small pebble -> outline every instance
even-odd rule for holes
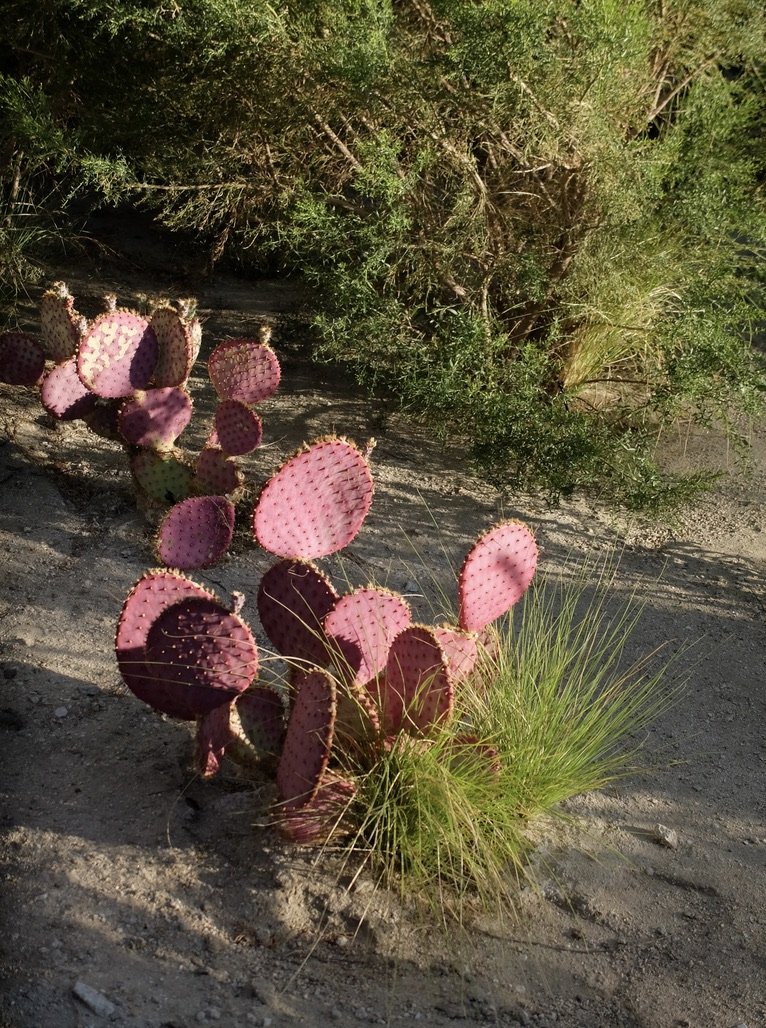
[[[66,717],[68,713],[68,708],[64,706],[60,706],[54,710],[54,716],[59,719]]]
[[[678,835],[676,831],[658,823],[654,826],[653,833],[653,838],[658,844],[674,850],[678,848]]]
[[[82,981],[77,981],[72,990],[74,995],[93,1013],[98,1016],[108,1018],[115,1012],[115,1005],[108,1000],[102,993]]]

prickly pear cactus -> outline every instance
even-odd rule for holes
[[[479,632],[508,611],[519,600],[531,583],[537,566],[538,550],[533,533],[525,524],[517,521],[505,521],[495,526],[479,537],[465,559],[458,579],[459,625],[463,630]]]
[[[158,356],[158,344],[156,335],[146,319],[133,312],[125,310],[108,310],[94,321],[83,336],[78,351],[78,372],[85,385],[99,396],[112,399],[127,397],[147,388],[154,372]]]
[[[44,351],[47,358],[59,364],[75,356],[83,330],[88,325],[75,309],[74,300],[64,282],[54,282],[50,289],[45,292],[41,300],[40,308],[41,336]]]
[[[118,421],[119,432],[130,445],[157,449],[170,449],[187,426],[192,416],[192,402],[188,393],[181,387],[163,387],[142,391],[124,402],[120,410]]]
[[[209,567],[219,562],[230,546],[234,531],[235,515],[234,505],[224,496],[188,497],[175,505],[165,515],[160,525],[156,542],[156,549],[159,559],[165,564],[183,571]]]
[[[232,460],[218,447],[207,447],[199,454],[194,466],[194,490],[201,494],[211,494],[234,495],[241,487],[245,478],[236,463]]]
[[[281,376],[279,361],[270,346],[253,339],[231,339],[220,343],[211,353],[208,363],[209,377],[220,400],[237,400],[248,405],[259,403],[274,394],[278,388]]]
[[[237,400],[225,400],[218,405],[215,415],[215,438],[222,449],[229,457],[249,454],[262,444],[263,428],[260,417],[245,404]]]
[[[335,644],[336,666],[341,679],[361,685],[368,683],[385,667],[391,645],[395,637],[411,623],[411,611],[404,598],[386,589],[375,587],[366,587],[351,592],[340,598],[324,619],[324,631]]]
[[[158,342],[158,357],[152,378],[152,383],[156,388],[185,386],[191,372],[196,356],[191,332],[178,311],[168,306],[162,306],[154,311],[149,322]]]
[[[42,348],[35,338],[25,333],[9,331],[0,334],[0,382],[17,386],[35,386],[43,375],[45,367],[45,358]]]
[[[296,808],[278,809],[276,821],[281,832],[295,845],[319,845],[331,839],[338,840],[352,830],[350,811],[357,789],[354,782],[328,770],[324,775],[314,796],[308,803]]]
[[[382,713],[383,727],[387,735],[394,735],[402,731],[412,734],[428,733],[450,718],[454,703],[454,686],[450,677],[445,656],[433,630],[427,626],[413,625],[404,630],[394,639],[389,652],[385,670],[370,687],[377,696]]]
[[[257,603],[261,623],[269,639],[278,651],[296,661],[323,666],[327,659],[327,643],[322,623],[337,601],[337,594],[329,580],[316,566],[307,561],[281,560],[263,574],[258,590]]]
[[[40,391],[41,402],[47,411],[54,417],[63,421],[68,421],[82,418],[96,410],[97,398],[82,382],[77,373],[76,358],[72,357],[58,364],[47,373],[41,384]]]
[[[176,503],[188,497],[192,483],[192,471],[178,454],[146,449],[136,454],[131,460],[131,470],[137,485],[147,499],[163,505]]]
[[[329,761],[332,747],[337,701],[335,684],[331,676],[324,671],[316,669],[302,674],[291,713],[276,778],[281,811],[293,811],[308,804],[316,795]]]
[[[478,635],[462,631],[449,625],[434,627],[434,636],[443,650],[451,679],[456,686],[466,681],[470,678],[478,660],[480,649]]]
[[[370,508],[373,494],[372,476],[366,459],[352,443],[340,436],[320,440],[300,450],[290,458],[264,487],[253,513],[252,525],[255,538],[262,547],[280,557],[310,559],[329,555],[348,545],[357,534]]]

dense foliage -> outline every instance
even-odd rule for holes
[[[226,253],[254,267],[297,267],[316,288],[320,354],[346,362],[373,387],[394,389],[412,410],[471,441],[476,455],[499,480],[561,493],[581,486],[607,489],[629,502],[653,504],[685,487],[661,477],[651,458],[652,441],[667,421],[680,416],[730,422],[756,409],[764,386],[763,368],[750,342],[763,290],[757,273],[766,238],[763,137],[766,18],[758,5],[738,0],[313,0],[264,4],[240,0],[5,0],[0,91],[4,201],[3,273],[13,278],[20,253],[18,215],[64,208],[76,195],[147,204],[169,227],[192,230],[205,241],[212,263]]]

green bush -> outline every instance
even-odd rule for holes
[[[319,354],[349,364],[367,386],[395,391],[412,412],[467,440],[474,454],[498,481],[560,494],[585,486],[645,507],[672,498],[703,479],[676,482],[658,472],[651,451],[662,426],[679,416],[735,423],[760,408],[765,368],[749,340],[761,313],[759,269],[765,243],[762,69],[766,18],[758,6],[739,0],[563,0],[333,0],[255,5],[244,0],[193,0],[182,5],[136,4],[127,0],[46,0],[34,7],[10,1],[0,83],[6,153],[22,157],[25,169],[109,201],[128,198],[151,206],[166,225],[198,232],[214,261],[227,252],[253,267],[299,268],[317,291]]]

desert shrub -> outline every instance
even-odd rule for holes
[[[11,2],[1,84],[7,152],[101,199],[129,198],[150,206],[167,225],[197,232],[214,262],[226,252],[252,267],[297,267],[317,289],[318,354],[348,364],[368,387],[395,391],[411,411],[465,440],[497,481],[561,494],[585,486],[645,507],[679,495],[703,480],[674,481],[657,468],[652,448],[665,423],[679,417],[730,424],[758,409],[764,385],[763,365],[749,343],[760,310],[758,270],[765,238],[762,149],[764,14],[741,0],[675,0],[658,6],[647,2],[507,0],[341,0],[262,5],[236,0],[200,0],[177,7],[88,0],[48,0],[34,8]]]

